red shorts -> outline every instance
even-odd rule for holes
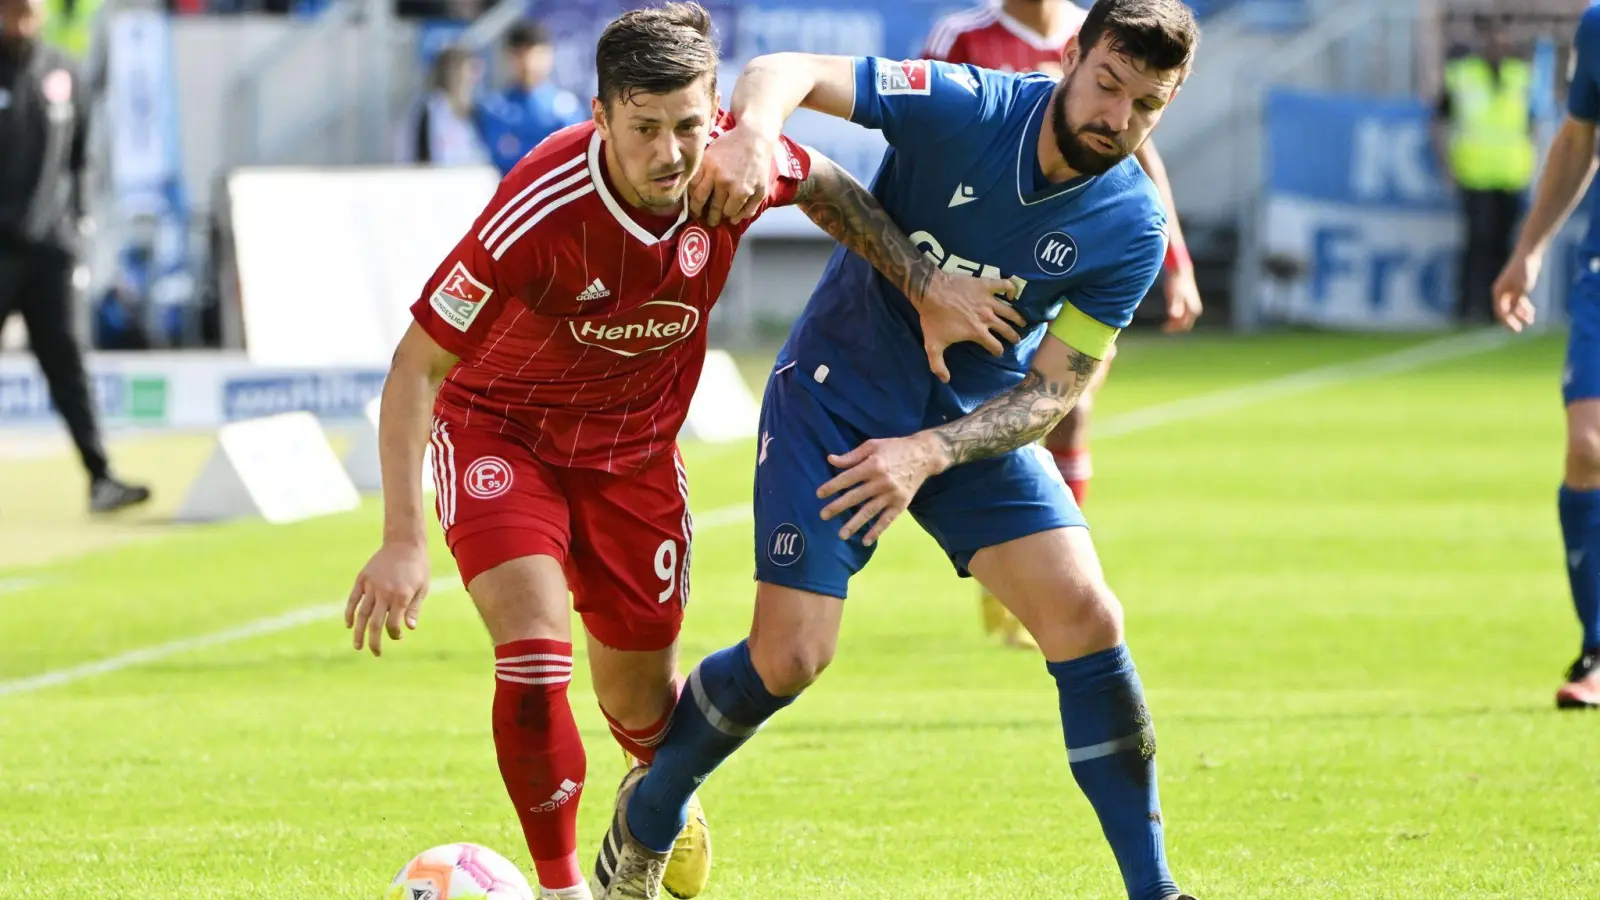
[[[433,434],[436,510],[464,584],[497,565],[525,556],[548,555],[563,565],[576,608],[589,632],[609,648],[638,651],[663,649],[676,641],[688,597],[691,524],[687,503],[687,477],[677,450],[653,460],[637,473],[622,475],[595,470],[552,466],[538,459],[522,440],[490,431],[457,428],[436,420]]]

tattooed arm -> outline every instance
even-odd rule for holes
[[[956,465],[1001,455],[1040,439],[1066,415],[1086,388],[1102,361],[1059,338],[1054,328],[1038,350],[1029,372],[1017,386],[987,401],[966,416],[906,437],[868,441],[845,455],[830,456],[829,463],[845,471],[820,488],[818,497],[838,496],[823,509],[821,518],[828,520],[854,509],[855,513],[839,531],[842,539],[872,523],[863,541],[870,546],[908,506],[925,480]],[[1092,338],[1077,341],[1103,355],[1111,341]]]
[[[797,192],[795,202],[820,229],[868,262],[905,295],[921,316],[925,348],[931,370],[944,382],[950,379],[942,358],[945,347],[964,341],[977,341],[996,356],[1005,352],[1001,339],[1014,343],[1021,338],[1012,325],[1025,326],[1025,318],[1005,300],[1015,296],[1013,281],[942,273],[905,235],[871,193],[839,165],[813,149],[806,148],[811,160],[809,174]]]
[[[929,286],[939,272],[937,265],[921,253],[899,229],[874,197],[839,165],[813,149],[807,148],[811,158],[810,172],[796,194],[795,203],[815,224],[831,237],[865,259],[908,298],[921,311]]]
[[[1046,339],[1040,347],[1029,372],[1016,387],[987,401],[968,415],[922,433],[934,439],[928,443],[935,451],[935,475],[955,465],[1001,455],[1042,438],[1069,412],[1088,385],[1101,362],[1059,340]]]

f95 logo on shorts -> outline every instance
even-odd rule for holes
[[[803,555],[805,548],[804,536],[795,524],[785,523],[775,528],[768,540],[767,554],[773,564],[782,567],[786,567],[798,562]]]
[[[493,456],[486,456],[474,461],[465,471],[463,481],[466,492],[472,497],[483,500],[493,499],[503,495],[510,490],[512,483],[512,470],[503,459]]]

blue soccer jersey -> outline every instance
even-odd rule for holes
[[[1568,403],[1600,397],[1600,215],[1590,208],[1588,229],[1580,250],[1580,274],[1569,295],[1568,308],[1571,325],[1562,387],[1564,399]],[[1572,81],[1568,98],[1568,110],[1571,116],[1588,123],[1600,123],[1600,6],[1591,6],[1582,17],[1574,39]]]
[[[1100,358],[1153,284],[1166,251],[1166,219],[1156,191],[1135,160],[1129,158],[1102,175],[1051,185],[1040,170],[1037,145],[1056,81],[1040,75],[1012,76],[964,65],[868,58],[855,61],[854,122],[883,132],[889,145],[871,190],[899,227],[946,272],[1011,278],[1020,284],[1015,304],[1028,320],[1023,340],[997,359],[975,343],[955,345],[945,353],[952,382],[944,385],[929,371],[916,312],[904,295],[856,255],[837,249],[779,357],[764,398],[755,491],[757,578],[766,582],[843,598],[850,577],[867,563],[873,548],[836,536],[840,522],[821,522],[816,488],[835,474],[826,455],[845,453],[869,438],[901,436],[960,417],[1021,381],[1048,329],[1082,351]],[[961,465],[926,482],[908,511],[939,542],[961,574],[977,550],[1040,531],[1085,524],[1056,468],[1039,446],[1027,446],[999,457]]]
[[[1039,170],[1037,147],[1055,81],[1044,75],[1007,75],[966,65],[866,58],[857,60],[853,121],[881,131],[890,145],[873,183],[873,193],[895,222],[946,272],[1012,278],[1022,286],[1015,302],[1028,321],[1023,340],[998,359],[973,342],[952,347],[945,356],[953,379],[944,386],[928,371],[917,313],[903,294],[860,257],[837,248],[781,354],[779,365],[793,363],[824,405],[873,436],[902,435],[955,418],[1020,382],[1051,321],[1095,331],[1124,328],[1156,277],[1166,250],[1166,219],[1157,191],[1132,157],[1102,175],[1050,185]]]
[[[1592,123],[1600,123],[1600,5],[1590,6],[1582,17],[1574,39],[1572,79],[1568,99],[1568,111],[1575,118]],[[1582,248],[1584,255],[1600,256],[1600,216],[1593,215],[1591,210],[1589,226]]]
[[[476,117],[481,137],[494,163],[503,175],[508,173],[524,156],[548,136],[559,130],[589,118],[589,108],[569,92],[547,82],[531,90],[513,86],[483,97],[477,106]]]

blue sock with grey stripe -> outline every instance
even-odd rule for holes
[[[1093,806],[1119,865],[1130,900],[1161,900],[1178,892],[1166,862],[1156,777],[1154,733],[1135,665],[1125,644],[1072,661],[1046,663],[1058,686],[1060,710],[1071,770],[1078,785]]]
[[[1600,648],[1600,491],[1577,490],[1563,485],[1559,490],[1558,511],[1564,539],[1572,598],[1583,630],[1582,652],[1586,654]]]
[[[687,805],[692,794],[715,768],[747,741],[766,720],[794,701],[795,697],[776,697],[767,691],[752,663],[747,640],[710,655],[693,670],[648,774],[638,785],[627,809],[628,831],[645,846],[660,852],[668,852],[687,821]]]

